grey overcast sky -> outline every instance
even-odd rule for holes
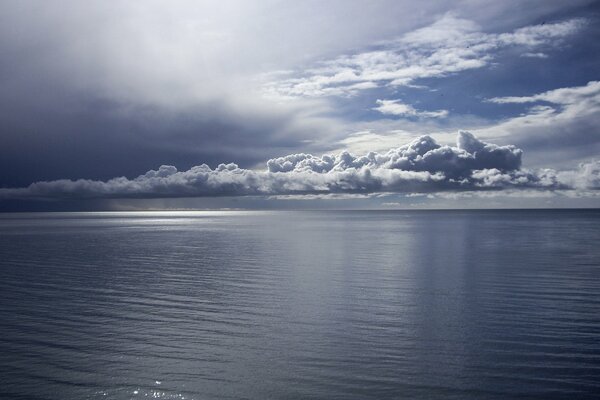
[[[587,0],[459,1],[104,1],[3,1],[0,7],[0,210],[55,210],[207,208],[600,207],[600,2]]]

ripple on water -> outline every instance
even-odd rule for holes
[[[600,388],[600,211],[369,212],[209,213],[86,213],[0,216],[0,355],[1,398],[111,399],[298,398],[430,398],[453,399],[556,398],[593,398]]]

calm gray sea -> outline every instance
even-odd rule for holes
[[[600,210],[520,211],[173,212],[18,214],[0,214],[0,399],[502,399],[597,398],[600,394]]]

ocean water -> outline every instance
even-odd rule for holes
[[[0,214],[0,399],[374,399],[556,399],[597,398],[600,394],[600,211],[594,210],[537,211],[193,212],[21,214]]]

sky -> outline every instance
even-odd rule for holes
[[[181,209],[424,208],[600,207],[600,2],[587,0],[459,1],[153,1],[4,1],[0,3],[0,211]]]

